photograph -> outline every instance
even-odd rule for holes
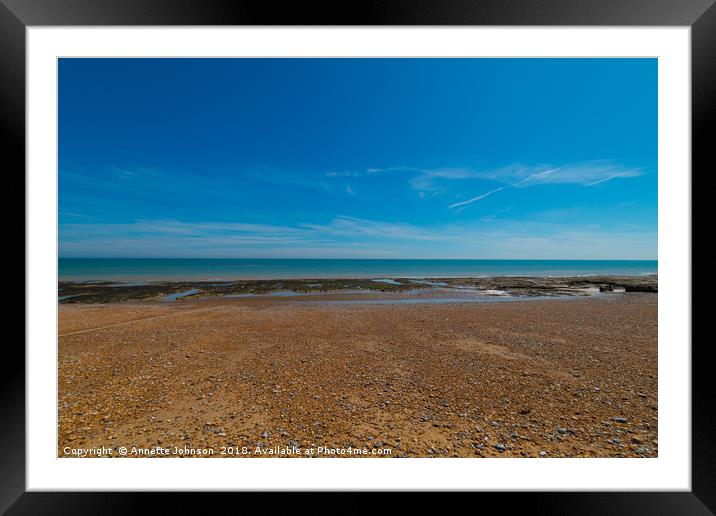
[[[636,458],[659,458],[658,333],[659,60],[655,58],[289,57],[58,57],[57,62],[57,458],[365,458]]]

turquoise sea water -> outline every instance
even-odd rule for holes
[[[59,279],[75,281],[107,280],[114,281],[210,280],[226,280],[252,278],[270,279],[289,278],[331,278],[452,277],[528,276],[604,275],[640,275],[657,273],[658,262],[654,260],[464,260],[308,259],[121,259],[59,258]]]

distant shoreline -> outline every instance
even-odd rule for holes
[[[234,298],[258,296],[303,296],[340,293],[345,294],[375,294],[432,295],[455,294],[466,298],[490,296],[532,297],[539,296],[576,296],[596,292],[658,292],[658,275],[654,274],[637,275],[526,276],[462,277],[411,277],[403,276],[368,278],[293,278],[217,280],[164,280],[131,282],[109,281],[58,281],[58,301],[65,303],[105,303],[123,301],[156,299],[167,301],[203,297],[223,297]]]

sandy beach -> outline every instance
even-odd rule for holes
[[[93,304],[79,302],[59,305],[58,456],[192,456],[235,457],[317,456],[328,457],[657,457],[657,294],[645,292],[608,292],[598,296],[477,303],[335,303],[352,295],[291,297],[189,297],[168,303],[155,298]],[[128,450],[126,455],[116,453],[122,446]]]

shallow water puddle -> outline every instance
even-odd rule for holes
[[[178,299],[199,293],[202,290],[198,289],[192,289],[186,291],[175,293],[169,294],[165,296],[162,300],[166,302],[172,302]]]

